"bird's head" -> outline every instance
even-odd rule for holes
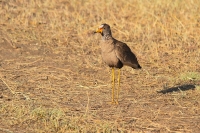
[[[111,30],[109,25],[107,24],[101,24],[99,27],[94,33],[100,33],[102,36],[107,35],[111,35]]]

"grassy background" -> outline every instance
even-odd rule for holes
[[[91,0],[83,0],[79,1],[73,0],[31,0],[27,1],[17,0],[0,0],[0,88],[1,92],[0,99],[1,103],[0,108],[0,132],[57,132],[61,133],[68,132],[198,132],[200,129],[200,91],[199,87],[200,75],[200,13],[200,0],[170,0],[166,1],[158,0],[129,0],[125,1],[103,0],[99,1]],[[114,37],[117,39],[127,43],[137,56],[140,63],[143,68],[141,71],[135,71],[127,67],[123,67],[120,100],[120,104],[117,106],[107,104],[111,97],[109,68],[102,62],[98,42],[101,37],[92,33],[103,23],[108,23],[111,27]],[[173,88],[179,91],[162,94],[157,91]]]

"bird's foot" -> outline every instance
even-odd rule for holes
[[[118,100],[116,100],[115,103],[117,106],[119,104]]]
[[[118,100],[114,100],[110,102],[109,103],[109,104],[116,105],[120,104],[118,102]]]

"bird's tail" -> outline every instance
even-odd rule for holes
[[[135,65],[131,68],[135,69],[139,69],[143,68],[139,65],[141,64],[136,64],[138,65]]]
[[[138,69],[139,69],[143,68],[139,65],[141,64],[138,64]]]

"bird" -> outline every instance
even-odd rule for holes
[[[101,24],[96,31],[93,32],[96,33],[100,33],[102,37],[102,38],[100,42],[101,53],[103,61],[111,68],[112,72],[111,74],[112,78],[112,99],[111,103],[114,104],[118,104],[119,95],[120,87],[120,71],[123,66],[128,66],[133,68],[134,69],[140,69],[142,68],[138,62],[138,61],[135,55],[128,46],[127,44],[120,41],[112,37],[112,34],[110,26],[108,24],[104,23],[105,24]],[[118,87],[119,88],[115,89],[115,68],[119,69],[118,70]]]

